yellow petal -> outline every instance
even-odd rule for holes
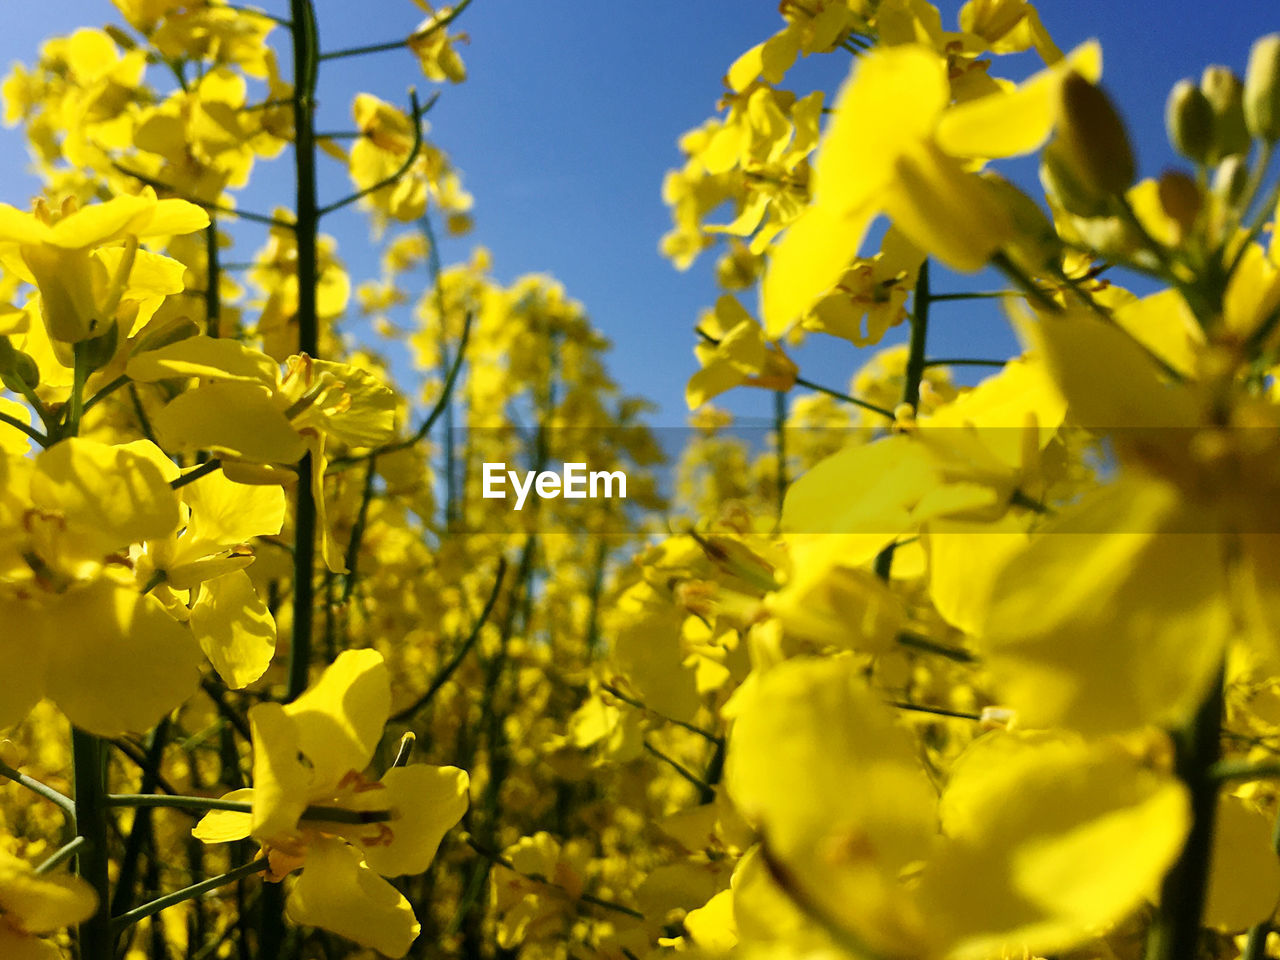
[[[251,831],[252,819],[250,814],[234,811],[212,810],[205,814],[192,830],[192,836],[207,843],[225,842],[249,838]],[[242,788],[223,795],[220,799],[227,801],[244,802],[252,802],[254,792],[252,788]]]
[[[844,215],[877,201],[877,193],[892,179],[895,160],[905,150],[929,137],[951,95],[944,60],[932,50],[914,44],[890,48],[878,48],[855,60],[855,69],[833,104],[834,111],[814,162],[813,191],[816,204]]]
[[[1032,152],[1047,141],[1057,120],[1058,89],[1068,72],[1075,71],[1096,84],[1101,75],[1101,47],[1092,39],[1078,47],[1062,60],[1036,74],[1011,91],[991,94],[954,107],[941,118],[937,132],[938,145],[952,156],[993,158],[1016,156]]]
[[[789,227],[772,250],[762,285],[761,311],[766,335],[773,340],[782,337],[807,310],[834,287],[849,264],[857,255],[861,244],[878,208],[869,203],[840,213],[827,205],[812,206]]]
[[[1205,925],[1224,931],[1239,932],[1272,916],[1280,896],[1280,865],[1271,841],[1272,827],[1270,821],[1237,797],[1222,795],[1219,800],[1213,832],[1213,851],[1204,921]]]
[[[252,485],[231,481],[219,470],[181,488],[180,495],[192,511],[186,534],[195,540],[220,545],[232,545],[250,541],[255,537],[279,534],[283,526],[287,501],[280,486]]]
[[[268,843],[283,839],[292,839],[297,829],[298,820],[308,804],[314,780],[308,758],[302,754],[298,730],[281,704],[268,702],[253,705],[248,714],[254,747],[253,776],[254,787],[251,826],[253,836]]]
[[[895,224],[918,248],[933,255],[957,271],[972,272],[981,269],[1001,247],[1014,237],[1014,222],[988,183],[977,175],[964,170],[959,163],[927,142],[901,151],[895,164],[896,179],[882,198],[883,207]]]
[[[63,595],[30,624],[49,648],[47,693],[75,725],[103,737],[148,730],[195,691],[199,678],[200,652],[185,627],[172,619],[157,599],[103,579],[86,587]]]
[[[155,416],[153,423],[157,434],[168,448],[181,451],[213,449],[232,455],[266,463],[295,463],[306,450],[305,444],[274,400],[270,391],[259,384],[235,381],[220,381],[206,384],[180,394]]]
[[[63,874],[36,875],[29,865],[6,854],[0,864],[0,909],[10,921],[29,934],[48,934],[86,920],[96,911],[98,900],[92,886],[80,877]]]
[[[1050,523],[997,576],[990,603],[989,619],[978,636],[1002,699],[1031,726],[1067,725],[1090,733],[1116,732],[1150,725],[1176,726],[1190,716],[1217,671],[1231,622],[1226,603],[1221,540],[1213,535],[1173,532],[1193,526],[1175,491],[1155,482],[1124,480],[1090,494]]]
[[[267,355],[229,339],[195,336],[135,355],[128,361],[126,372],[130,378],[146,382],[169,378],[198,377],[212,379],[242,380],[259,383],[270,388],[275,386],[279,376],[278,365]]]
[[[247,573],[239,570],[203,582],[197,602],[192,606],[190,622],[192,633],[220,676],[230,688],[239,689],[260,678],[270,664],[276,645],[276,630],[274,617],[256,591]]]
[[[1159,881],[1180,850],[1191,820],[1186,788],[1173,777],[1145,768],[1139,760],[1106,743],[1094,745],[1039,733],[1023,737],[1000,732],[976,740],[955,765],[942,801],[943,822],[949,841],[924,869],[919,904],[949,957],[966,960],[996,954],[1047,955],[1082,945],[1156,893]]]
[[[832,918],[876,950],[906,953],[912,924],[910,904],[898,878],[904,869],[925,855],[935,836],[935,793],[916,757],[915,747],[864,680],[852,657],[823,660],[791,660],[771,669],[735,698],[736,715],[728,753],[726,780],[733,801],[746,818],[758,826],[773,856],[782,860],[800,891]]]
[[[34,643],[20,631],[10,629],[0,631],[0,729],[20,722],[45,694],[48,650],[42,643]],[[0,623],[12,624],[27,623],[33,616],[33,611],[28,603],[18,599],[0,598]]]
[[[381,655],[373,650],[345,650],[298,699],[283,708],[297,732],[299,748],[312,763],[317,783],[335,783],[350,770],[361,771],[367,766],[380,739],[390,711],[390,685],[388,672]]]
[[[390,884],[362,862],[358,852],[337,840],[323,839],[310,846],[305,869],[295,883],[286,903],[286,915],[292,923],[320,927],[393,958],[404,957],[421,929],[408,902]]]
[[[82,438],[69,438],[38,454],[31,489],[34,503],[47,509],[60,511],[79,536],[89,537],[104,552],[136,542],[166,537],[177,529],[180,519],[177,496],[151,458],[122,446],[112,446]]]
[[[1164,383],[1156,363],[1131,336],[1117,326],[1081,313],[1059,318],[1043,318],[1041,322],[1029,328],[1058,387],[1067,401],[1073,422],[1090,429],[1142,430],[1143,438],[1179,442],[1179,431],[1172,428],[1185,428],[1199,422],[1198,410],[1193,394],[1183,385]]]
[[[422,764],[388,769],[380,781],[387,788],[379,799],[398,814],[389,825],[394,838],[389,842],[362,846],[368,865],[383,876],[417,875],[425,871],[433,859],[446,832],[458,823],[467,810],[469,777],[466,772],[454,767],[439,767]]]

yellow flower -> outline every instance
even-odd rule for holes
[[[717,302],[715,308],[701,319],[699,330],[708,341],[696,346],[695,351],[702,367],[690,380],[686,388],[686,400],[690,409],[696,409],[714,397],[736,386],[744,384],[768,389],[785,390],[793,386],[798,371],[794,364],[775,343],[767,342],[759,324],[731,295],[723,295]]]
[[[991,956],[1046,955],[1084,944],[1144,902],[1180,849],[1190,821],[1187,791],[1175,777],[1153,770],[1116,743],[1088,743],[1060,735],[993,732],[973,742],[956,762],[939,801],[906,728],[897,725],[862,676],[854,657],[789,661],[769,670],[736,698],[726,774],[730,795],[745,817],[760,829],[763,845],[796,901],[875,955],[949,958],[959,960]]]
[[[196,205],[177,199],[158,200],[149,187],[137,196],[123,195],[105,203],[67,210],[62,218],[52,225],[46,208],[38,205],[36,214],[26,213],[6,204],[0,204],[0,243],[15,243],[27,276],[40,290],[42,315],[51,339],[68,345],[102,335],[115,317],[115,312],[132,270],[138,239],[181,235],[205,228],[209,222],[207,214]],[[125,253],[115,264],[114,274],[97,248],[123,242]]]
[[[272,863],[271,879],[280,880],[294,869],[303,868],[287,899],[286,912],[291,921],[330,930],[394,958],[404,955],[420,930],[409,903],[382,877],[421,873],[430,864],[445,833],[460,819],[467,807],[468,775],[460,769],[416,764],[388,769],[379,781],[368,780],[363,774],[382,735],[390,710],[389,674],[381,655],[372,650],[344,651],[311,688],[291,704],[261,703],[248,713],[255,747],[254,787],[230,792],[224,799],[252,802],[252,813],[214,811],[205,816],[192,832],[207,843],[253,838],[264,844]]]
[[[61,960],[63,953],[56,945],[40,938],[88,919],[97,910],[97,897],[92,887],[80,877],[64,874],[40,875],[26,862],[0,849],[0,955],[9,960]]]
[[[226,459],[262,464],[295,463],[310,449],[312,456],[312,482],[322,533],[324,559],[333,572],[343,572],[345,564],[326,522],[324,491],[327,446],[331,440],[357,447],[375,447],[393,437],[396,400],[394,393],[368,373],[352,365],[312,359],[304,355],[289,357],[284,375],[270,357],[230,340],[194,337],[132,357],[127,368],[128,376],[141,381],[197,377],[201,384],[178,395],[155,418],[154,427],[168,449],[184,452],[210,448]]]
[[[453,83],[459,83],[466,79],[466,67],[453,45],[455,41],[467,42],[466,34],[448,35],[446,28],[454,13],[454,7],[445,7],[437,11],[424,0],[415,0],[416,4],[428,14],[407,40],[407,44],[418,59],[426,78],[437,82],[448,80]]]
[[[763,309],[766,331],[780,337],[817,299],[829,291],[852,260],[874,218],[885,212],[913,244],[958,270],[975,271],[1015,235],[1014,222],[989,185],[960,161],[964,159],[1010,156],[1033,151],[1047,139],[1057,118],[1056,91],[1072,69],[1096,80],[1101,68],[1097,45],[1086,45],[1010,92],[997,92],[948,109],[952,94],[944,59],[926,46],[909,44],[867,52],[842,90],[814,162],[812,205],[776,246],[763,284]]]
[[[147,729],[193,691],[198,681],[199,651],[187,630],[171,618],[158,599],[140,592],[127,563],[128,545],[172,534],[180,521],[177,499],[152,459],[159,454],[147,441],[113,447],[77,437],[55,444],[32,461],[5,457],[0,464],[6,494],[0,512],[5,550],[0,555],[0,620],[23,628],[0,633],[0,726],[17,722],[43,695],[53,699],[75,725],[104,737]]]

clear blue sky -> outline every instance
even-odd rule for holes
[[[712,113],[726,68],[738,54],[781,26],[776,0],[476,0],[456,25],[472,38],[462,52],[471,75],[465,85],[445,87],[431,117],[431,137],[451,154],[476,198],[476,231],[464,242],[445,245],[446,260],[463,259],[473,242],[489,246],[501,281],[528,272],[548,272],[560,279],[616,345],[610,366],[625,388],[659,402],[662,425],[684,422],[683,383],[697,367],[692,355],[694,318],[716,295],[707,255],[689,273],[678,273],[657,254],[657,241],[670,222],[659,192],[664,171],[680,163],[676,138]],[[1170,85],[1214,62],[1243,72],[1252,39],[1280,28],[1280,10],[1273,0],[1227,0],[1214,4],[1176,0],[1041,0],[1041,17],[1064,50],[1091,36],[1103,41],[1105,82],[1131,126],[1143,174],[1153,174],[1174,161],[1163,132],[1163,106]],[[350,96],[361,89],[403,103],[408,85],[431,89],[407,51],[327,64],[322,72],[322,127],[348,128]],[[42,38],[116,19],[109,0],[42,0],[11,5],[0,41],[0,63],[31,62]],[[422,16],[411,0],[317,0],[322,47],[331,48],[404,36]],[[937,311],[929,352],[938,355],[998,356],[1013,347],[994,308],[948,306]],[[17,131],[0,132],[0,199],[22,206],[36,190]],[[842,387],[862,359],[852,346],[828,339],[821,350],[801,354],[806,376]],[[326,221],[355,280],[376,275],[377,266],[360,219]],[[732,405],[741,412],[765,415],[770,398],[751,392]],[[336,164],[322,187],[331,198],[347,191]],[[940,2],[945,27],[953,27],[960,2]],[[832,83],[844,74],[833,57],[822,57]],[[261,0],[264,9],[284,13],[286,0]],[[259,194],[274,203],[282,188],[279,181]]]

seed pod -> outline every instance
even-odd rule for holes
[[[1217,163],[1226,157],[1248,152],[1250,137],[1245,122],[1243,107],[1243,84],[1230,68],[1219,65],[1211,65],[1204,70],[1201,78],[1200,89],[1211,106],[1214,116],[1213,150],[1208,162]]]
[[[1070,166],[1080,184],[1087,190],[1101,196],[1122,194],[1132,184],[1135,177],[1135,161],[1124,125],[1109,98],[1103,90],[1075,72],[1067,76],[1061,86],[1061,118],[1059,139],[1063,148],[1063,158]]]
[[[1268,143],[1273,143],[1280,139],[1280,34],[1271,34],[1257,40],[1252,47],[1245,78],[1243,94],[1243,106],[1247,128],[1253,137]]]
[[[1180,154],[1197,163],[1206,163],[1213,149],[1215,120],[1213,109],[1204,93],[1190,79],[1183,79],[1173,86],[1166,105],[1166,127],[1171,144]]]

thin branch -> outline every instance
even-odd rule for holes
[[[169,907],[201,896],[206,893],[254,874],[266,871],[269,867],[268,858],[264,856],[225,873],[178,890],[138,907],[112,919],[111,923],[113,932],[118,934],[128,927]]]
[[[890,420],[895,420],[893,411],[869,402],[821,385],[802,377],[797,377],[795,381],[796,385],[807,388],[878,414]]]
[[[287,29],[292,29],[292,22],[288,19],[260,10],[232,3],[223,2],[207,5],[212,9],[225,9],[250,16],[254,16],[269,20]]]
[[[326,52],[319,54],[319,61],[331,60],[389,51],[407,47],[412,43],[430,36],[433,32],[445,28],[457,18],[469,5],[472,0],[462,0],[459,4],[437,20],[430,23],[428,27],[402,40],[390,41]]]
[[[1209,772],[1210,778],[1220,783],[1235,781],[1250,781],[1275,778],[1280,778],[1280,762],[1253,763],[1246,761],[1229,759],[1216,762]]]
[[[489,618],[494,608],[502,586],[506,570],[506,558],[500,558],[492,589],[479,617],[468,636],[448,663],[441,668],[428,686],[427,690],[414,702],[390,717],[390,722],[402,723],[407,721],[428,704],[438,691],[449,679],[478,640],[481,630]]]
[[[77,836],[61,847],[35,868],[34,873],[43,874],[52,870],[75,854],[86,841],[83,836]]]
[[[1008,361],[968,358],[942,358],[938,359],[927,359],[924,363],[924,367],[945,366],[971,366],[994,367],[1004,367]]]
[[[21,431],[37,443],[42,447],[48,447],[50,443],[49,438],[36,429],[7,413],[0,412],[0,421],[13,427]]]
[[[982,715],[969,712],[958,711],[940,707],[916,704],[905,701],[889,701],[890,705],[907,711],[925,713],[942,717],[975,721],[981,721]]]
[[[108,742],[146,773],[150,773],[155,779],[156,785],[169,794],[175,795],[179,793],[178,789],[157,771],[149,770],[150,763],[145,754],[137,745],[122,737],[110,739]]]
[[[904,631],[899,633],[896,638],[896,642],[902,646],[941,656],[959,663],[972,663],[977,661],[977,656],[970,651],[960,648],[935,642],[919,635]]]
[[[600,688],[621,701],[655,716],[664,722],[680,727],[698,735],[712,743],[717,745],[723,742],[723,738],[697,725],[666,715],[654,710],[641,701],[626,694],[615,686],[607,683],[601,683]]]
[[[112,165],[120,172],[158,190],[162,190],[178,198],[199,206],[207,211],[225,214],[246,220],[293,231],[297,227],[296,223],[271,216],[241,210],[222,204],[210,202],[184,194],[176,186],[162,182],[124,166],[113,160]]]
[[[674,758],[655,747],[645,739],[642,743],[644,749],[658,759],[666,763],[680,776],[699,790],[700,794],[714,793],[713,788],[704,780]]]
[[[470,336],[474,317],[473,313],[467,312],[458,349],[447,375],[440,396],[424,422],[410,437],[359,455],[336,458],[330,464],[329,473],[337,473],[356,463],[402,450],[421,442],[447,408],[452,396],[463,362]]]
[[[982,291],[946,293],[930,295],[933,302],[942,302],[987,299],[1002,299],[1006,297],[1018,295],[1015,291],[1007,290],[999,291]]]
[[[0,763],[0,775],[14,782],[58,806],[68,817],[75,818],[75,803],[71,798],[37,780],[26,775],[4,763]]]
[[[194,813],[213,810],[218,811],[246,813],[252,813],[252,803],[248,801],[234,801],[217,798],[146,794],[108,794],[105,799],[107,807],[116,807],[176,809]],[[359,810],[321,805],[313,805],[307,807],[300,816],[300,820],[336,823],[361,824],[382,823],[392,819],[392,812],[383,810]]]
[[[169,484],[172,489],[176,490],[216,471],[222,467],[221,461],[217,458],[213,458],[175,479]]]
[[[522,872],[516,869],[513,863],[499,853],[485,847],[468,834],[463,839],[472,850],[491,862],[507,869],[520,876],[538,883],[561,890],[574,899],[573,894],[558,883],[540,874]],[[644,920],[644,916],[641,912],[616,902],[603,899],[587,893],[578,894],[575,899],[638,919]]]
[[[86,412],[116,390],[125,385],[129,382],[129,378],[125,375],[121,375],[108,383],[96,392],[93,396],[86,400],[82,409]]]
[[[330,204],[318,208],[316,212],[317,219],[360,200],[398,182],[410,169],[420,154],[423,142],[422,125],[422,116],[424,108],[419,105],[416,90],[410,88],[409,93],[411,109],[410,114],[413,123],[414,139],[408,155],[396,171],[373,184]],[[440,95],[436,92],[428,102],[425,109],[429,109]]]

